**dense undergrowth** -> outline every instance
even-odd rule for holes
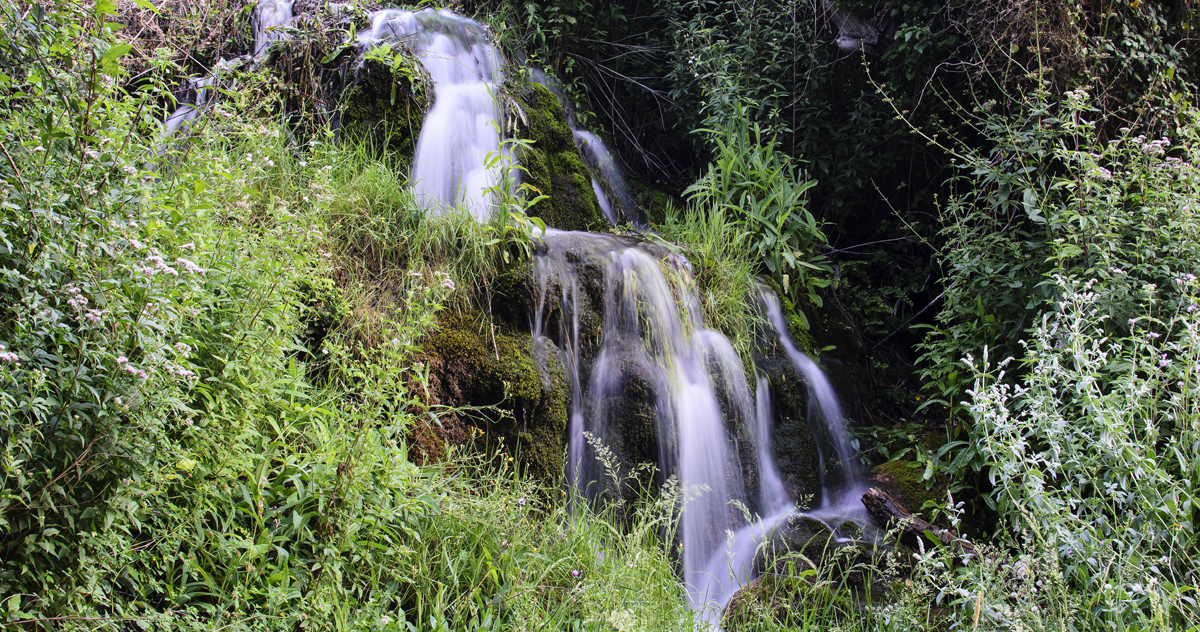
[[[438,465],[418,468],[410,459],[412,425],[456,412],[431,400],[420,348],[441,313],[487,299],[529,256],[528,199],[497,190],[508,211],[486,225],[463,215],[428,216],[418,210],[393,157],[326,132],[298,136],[280,115],[277,79],[246,72],[230,82],[217,105],[181,138],[162,137],[160,124],[170,60],[150,57],[158,69],[132,84],[120,61],[131,49],[114,35],[112,2],[91,5],[3,3],[0,67],[0,293],[0,594],[5,626],[20,629],[691,630],[694,624],[670,549],[681,491],[671,484],[631,508],[584,509],[556,485],[532,482],[506,452],[450,454]],[[1036,90],[997,109],[984,103],[964,121],[986,145],[941,141],[962,167],[932,242],[947,286],[936,329],[925,343],[927,379],[948,419],[942,446],[907,446],[927,478],[946,477],[951,496],[929,508],[957,527],[965,498],[989,506],[1000,527],[972,549],[951,546],[915,551],[766,552],[771,573],[735,601],[729,629],[1188,630],[1199,626],[1196,589],[1200,414],[1196,407],[1200,338],[1196,271],[1197,113],[1182,95],[1156,137],[1114,126],[1088,92]],[[744,300],[762,273],[798,301],[797,321],[817,309],[833,265],[818,255],[825,235],[808,209],[803,171],[731,103],[706,107],[717,160],[686,206],[671,210],[658,235],[690,254],[709,320],[746,350],[755,319]]]
[[[4,86],[4,285],[2,569],[5,626],[43,629],[506,629],[522,622],[544,629],[594,628],[611,615],[672,626],[686,615],[669,560],[655,540],[670,508],[648,506],[632,532],[615,532],[599,514],[567,514],[558,489],[538,488],[513,471],[509,457],[450,456],[441,466],[423,469],[409,463],[405,435],[416,416],[445,414],[428,406],[427,375],[412,357],[440,309],[455,303],[454,292],[488,283],[511,254],[506,222],[493,227],[456,217],[421,216],[384,161],[360,146],[331,144],[324,136],[298,146],[287,129],[271,119],[269,84],[247,76],[184,140],[161,137],[154,106],[161,88],[120,94],[122,47],[111,37],[106,2],[93,7],[63,6],[44,14],[8,4]]]

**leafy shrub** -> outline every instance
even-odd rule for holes
[[[685,191],[691,202],[704,209],[719,209],[731,219],[739,223],[747,238],[746,243],[767,273],[774,279],[785,295],[803,300],[812,307],[821,307],[822,300],[817,290],[829,284],[819,274],[828,271],[823,256],[816,253],[817,246],[826,242],[820,225],[806,207],[806,191],[815,185],[815,181],[805,181],[790,159],[781,151],[775,138],[764,138],[761,128],[751,122],[744,109],[739,107],[736,114],[720,130],[706,130],[717,150],[715,160],[705,175]],[[804,326],[808,326],[807,320],[799,310]]]
[[[929,459],[926,477],[944,471],[966,486],[992,490],[983,497],[998,511],[1013,546],[1023,551],[1027,572],[986,581],[985,559],[957,578],[960,603],[981,600],[975,608],[1002,625],[1129,629],[1171,629],[1197,625],[1194,521],[1197,413],[1193,401],[1196,348],[1196,269],[1200,256],[1194,192],[1199,183],[1197,112],[1181,107],[1174,139],[1150,140],[1127,129],[1109,140],[1100,135],[1097,110],[1079,89],[1053,101],[1044,92],[1031,96],[1024,117],[1013,119],[985,113],[983,129],[997,142],[990,155],[966,154],[971,189],[948,205],[947,300],[938,319],[942,326],[925,342],[927,373],[948,396],[941,403],[959,402],[961,384],[974,382],[956,410],[965,417],[956,437]],[[957,378],[958,360],[965,360],[967,379]]]

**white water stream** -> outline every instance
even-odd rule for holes
[[[211,99],[213,89],[217,84],[221,72],[249,63],[251,68],[259,62],[267,52],[271,44],[284,39],[286,35],[282,27],[289,25],[293,17],[292,10],[294,0],[259,0],[255,7],[252,20],[255,42],[252,55],[242,57],[231,60],[220,59],[210,73],[204,77],[191,77],[186,82],[186,90],[195,94],[192,102],[180,104],[164,122],[166,136],[171,136],[200,116]]]
[[[724,335],[705,326],[688,261],[628,239],[610,235],[548,230],[533,266],[537,290],[533,330],[537,344],[555,347],[572,378],[573,403],[569,429],[568,477],[580,492],[595,497],[595,484],[607,475],[583,433],[602,438],[626,430],[630,386],[642,381],[653,392],[652,402],[645,402],[657,420],[658,464],[664,476],[676,476],[686,498],[680,523],[684,577],[692,607],[703,621],[717,628],[724,608],[735,592],[753,578],[753,568],[764,538],[796,513],[771,453],[771,429],[774,422],[768,380],[758,375],[752,392],[740,358]],[[764,292],[763,299],[780,343],[806,379],[817,422],[826,424],[840,462],[852,462],[853,457],[840,408],[828,380],[812,360],[796,349],[788,337],[774,297]],[[581,357],[580,312],[587,299],[581,292],[582,280],[598,268],[603,278],[603,329],[598,351],[589,367]],[[809,515],[832,524],[858,518],[856,474],[848,478],[822,477],[822,507]],[[751,502],[737,448],[739,426],[752,434],[758,483],[757,502]],[[766,518],[747,521],[742,508],[755,510]],[[843,472],[856,472],[852,465],[841,464]],[[558,323],[551,323],[551,311],[558,311]]]
[[[501,58],[484,26],[448,10],[409,11],[389,9],[371,13],[371,28],[360,35],[359,41],[368,46],[387,40],[406,43],[430,73],[434,90],[434,103],[422,126],[410,178],[419,201],[431,212],[443,212],[455,206],[464,206],[482,223],[491,217],[493,206],[492,188],[498,185],[502,176],[500,137],[503,119],[496,95],[502,79]]]

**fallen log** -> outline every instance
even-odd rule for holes
[[[871,488],[862,496],[862,501],[872,519],[884,529],[899,531],[901,543],[912,548],[928,550],[934,547],[950,547],[963,554],[976,555],[974,546],[961,538],[954,531],[938,527],[913,514],[888,494],[878,488]]]

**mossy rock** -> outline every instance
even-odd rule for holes
[[[406,66],[408,72],[398,73],[379,61],[368,59],[361,60],[353,72],[353,79],[346,87],[342,95],[342,110],[340,116],[340,130],[347,138],[364,141],[376,152],[397,159],[399,167],[406,169],[411,163],[426,115],[433,102],[433,92],[425,69],[416,58],[410,58],[411,67]]]
[[[722,628],[730,632],[756,630],[762,629],[767,621],[776,625],[766,625],[767,629],[778,627],[789,629],[807,619],[806,613],[813,611],[829,613],[835,611],[845,615],[857,614],[861,609],[851,593],[835,582],[814,582],[798,574],[804,570],[802,563],[788,571],[763,575],[746,586],[733,595],[722,618]]]
[[[664,183],[645,180],[635,180],[634,185],[636,190],[637,204],[645,222],[649,224],[662,224],[666,221],[667,211],[669,207],[673,206],[677,209],[682,209],[686,202],[677,196],[663,189]]]
[[[554,353],[536,353],[532,336],[503,322],[492,322],[476,311],[444,318],[424,349],[431,372],[431,384],[438,402],[444,405],[476,407],[482,417],[469,419],[482,433],[479,447],[505,450],[517,456],[530,475],[544,481],[554,480],[562,474],[571,392],[570,385]]]
[[[487,291],[478,292],[476,298],[481,302],[490,300],[490,313],[491,317],[508,325],[515,329],[527,329],[531,321],[532,299],[534,291],[530,270],[528,264],[513,264],[493,281]]]
[[[532,145],[519,151],[518,159],[525,172],[522,176],[526,182],[548,197],[529,208],[529,215],[543,220],[548,226],[563,230],[599,230],[607,225],[591,183],[591,176],[576,146],[562,107],[552,92],[544,86],[534,83],[526,86],[516,99],[520,112],[518,116],[518,136],[532,141]]]
[[[931,489],[926,487],[926,482],[922,477],[925,467],[919,463],[906,461],[891,461],[875,466],[871,472],[871,482],[891,496],[907,509],[928,519],[930,513],[922,509],[927,501],[937,504],[944,504],[946,497],[945,481],[936,480]]]

